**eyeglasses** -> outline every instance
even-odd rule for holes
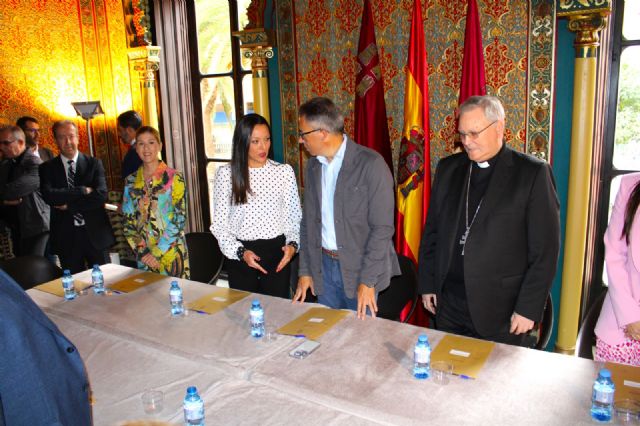
[[[7,146],[15,142],[17,140],[3,140],[5,141],[0,141],[0,145]]]
[[[460,140],[463,141],[468,137],[472,140],[476,140],[479,136],[479,135],[490,127],[498,121],[499,120],[495,120],[484,128],[478,131],[470,131],[466,133],[462,132],[458,132]]]
[[[298,135],[299,139],[303,138],[307,135],[315,132],[323,130],[324,129],[317,128],[306,132],[302,132],[298,131]]]

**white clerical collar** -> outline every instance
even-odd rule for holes
[[[485,161],[481,162],[476,162],[477,166],[482,169],[484,169],[490,167],[490,163],[488,161]]]

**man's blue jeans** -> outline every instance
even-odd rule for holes
[[[322,294],[318,295],[318,303],[319,303],[334,309],[344,309],[357,310],[357,297],[353,298],[349,298],[345,295],[339,260],[335,259],[323,252],[322,257],[323,290]]]

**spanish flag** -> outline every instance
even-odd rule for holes
[[[414,0],[411,24],[405,88],[404,122],[399,159],[397,181],[396,251],[412,259],[417,264],[419,247],[422,230],[426,219],[430,195],[430,156],[427,55],[426,56],[421,0]]]

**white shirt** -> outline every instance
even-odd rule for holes
[[[334,221],[334,196],[336,184],[343,160],[346,147],[346,135],[343,135],[343,142],[331,161],[329,162],[327,158],[323,156],[316,157],[322,166],[321,210],[322,224],[322,246],[327,249],[332,250],[337,250],[337,244]]]
[[[299,244],[299,229],[301,218],[301,208],[295,175],[291,166],[270,160],[261,168],[249,168],[249,181],[251,192],[247,194],[247,204],[232,204],[231,166],[227,164],[217,169],[213,192],[213,220],[210,230],[217,239],[222,252],[227,258],[237,260],[237,249],[243,245],[239,240],[248,241],[260,239],[271,239],[284,234],[287,242],[294,241]]]

